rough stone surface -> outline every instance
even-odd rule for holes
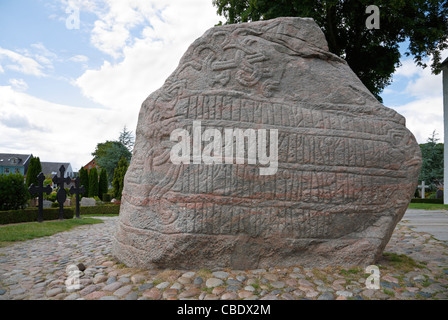
[[[373,264],[379,257],[404,213],[416,186],[421,162],[420,149],[413,136],[405,126],[405,119],[393,110],[381,105],[355,75],[345,61],[329,52],[324,35],[312,19],[294,18],[279,18],[273,20],[215,27],[209,30],[189,47],[176,69],[161,88],[153,93],[143,102],[139,116],[133,157],[125,178],[119,221],[113,247],[113,254],[128,266],[144,268],[216,269],[221,268],[247,269],[268,268],[272,266],[341,266]],[[237,151],[236,143],[225,143],[225,129],[244,130],[250,139],[252,132],[258,143],[244,145],[244,163],[235,164],[242,159],[224,159],[225,144]],[[174,147],[182,144],[169,138],[175,129],[188,133],[193,141],[184,163],[174,164],[170,155]],[[274,160],[276,131],[278,138],[277,168]],[[273,156],[263,163],[263,153]],[[207,164],[207,154],[217,162]],[[267,175],[267,168],[276,168]],[[308,292],[307,298],[318,294]]]

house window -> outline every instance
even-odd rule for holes
[[[4,171],[4,173],[8,174],[9,172],[10,174],[9,168],[5,168]]]
[[[14,170],[16,174],[19,173],[20,173],[20,169],[19,168],[15,168],[15,170]]]

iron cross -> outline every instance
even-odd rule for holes
[[[38,186],[36,186],[33,184],[30,185],[28,191],[32,194],[37,194],[38,196],[38,222],[42,222],[43,220],[43,195],[44,191],[47,194],[51,193],[52,189],[50,185],[45,186],[44,188],[43,183],[45,179],[45,178],[44,174],[42,172],[37,176]]]
[[[75,186],[72,186],[69,191],[70,191],[71,194],[76,194],[76,218],[79,219],[80,219],[79,213],[80,215],[79,208],[79,196],[80,192],[82,195],[85,191],[85,190],[84,186],[79,186],[80,182],[80,178],[76,176],[75,181]]]
[[[57,192],[57,200],[59,204],[59,220],[63,220],[63,205],[67,197],[67,195],[66,191],[64,187],[64,183],[68,183],[67,184],[71,182],[71,178],[69,177],[65,177],[64,179],[65,169],[64,165],[61,165],[60,170],[59,168],[60,176],[59,178],[56,174],[53,178],[52,181],[56,184],[58,185],[59,189]]]

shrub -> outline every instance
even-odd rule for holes
[[[411,198],[411,203],[428,203],[443,204],[443,199],[430,199],[424,198],[426,199],[417,198],[413,198],[412,200]]]
[[[116,205],[101,205],[99,206],[90,206],[80,207],[80,214],[83,215],[93,215],[112,214],[119,214],[120,208],[120,206]]]
[[[26,208],[28,209],[16,210],[12,210],[4,211],[0,212],[0,224],[5,224],[25,222],[32,222],[37,221],[38,217],[38,208]],[[55,220],[59,218],[59,208],[43,208],[43,220]],[[64,219],[72,219],[74,215],[73,209],[68,208],[64,208]]]
[[[29,193],[24,183],[24,176],[20,174],[13,174],[5,175],[1,174],[0,177],[0,210],[15,210],[23,208],[27,202],[29,198]]]

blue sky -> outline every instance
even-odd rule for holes
[[[135,0],[131,1],[105,0],[0,0],[0,153],[31,153],[45,161],[70,162],[75,171],[91,160],[91,154],[98,143],[116,139],[124,126],[135,132],[140,105],[149,94],[158,89],[177,66],[182,55],[194,40],[223,18],[218,16],[211,0]],[[384,105],[394,109],[406,117],[408,127],[415,135],[419,143],[424,143],[434,129],[439,133],[439,137],[443,142],[442,78],[431,74],[429,68],[424,70],[415,66],[410,57],[402,60],[402,65],[394,75],[394,83],[383,92]],[[67,21],[73,22],[71,14],[79,11],[79,28],[67,28]]]

